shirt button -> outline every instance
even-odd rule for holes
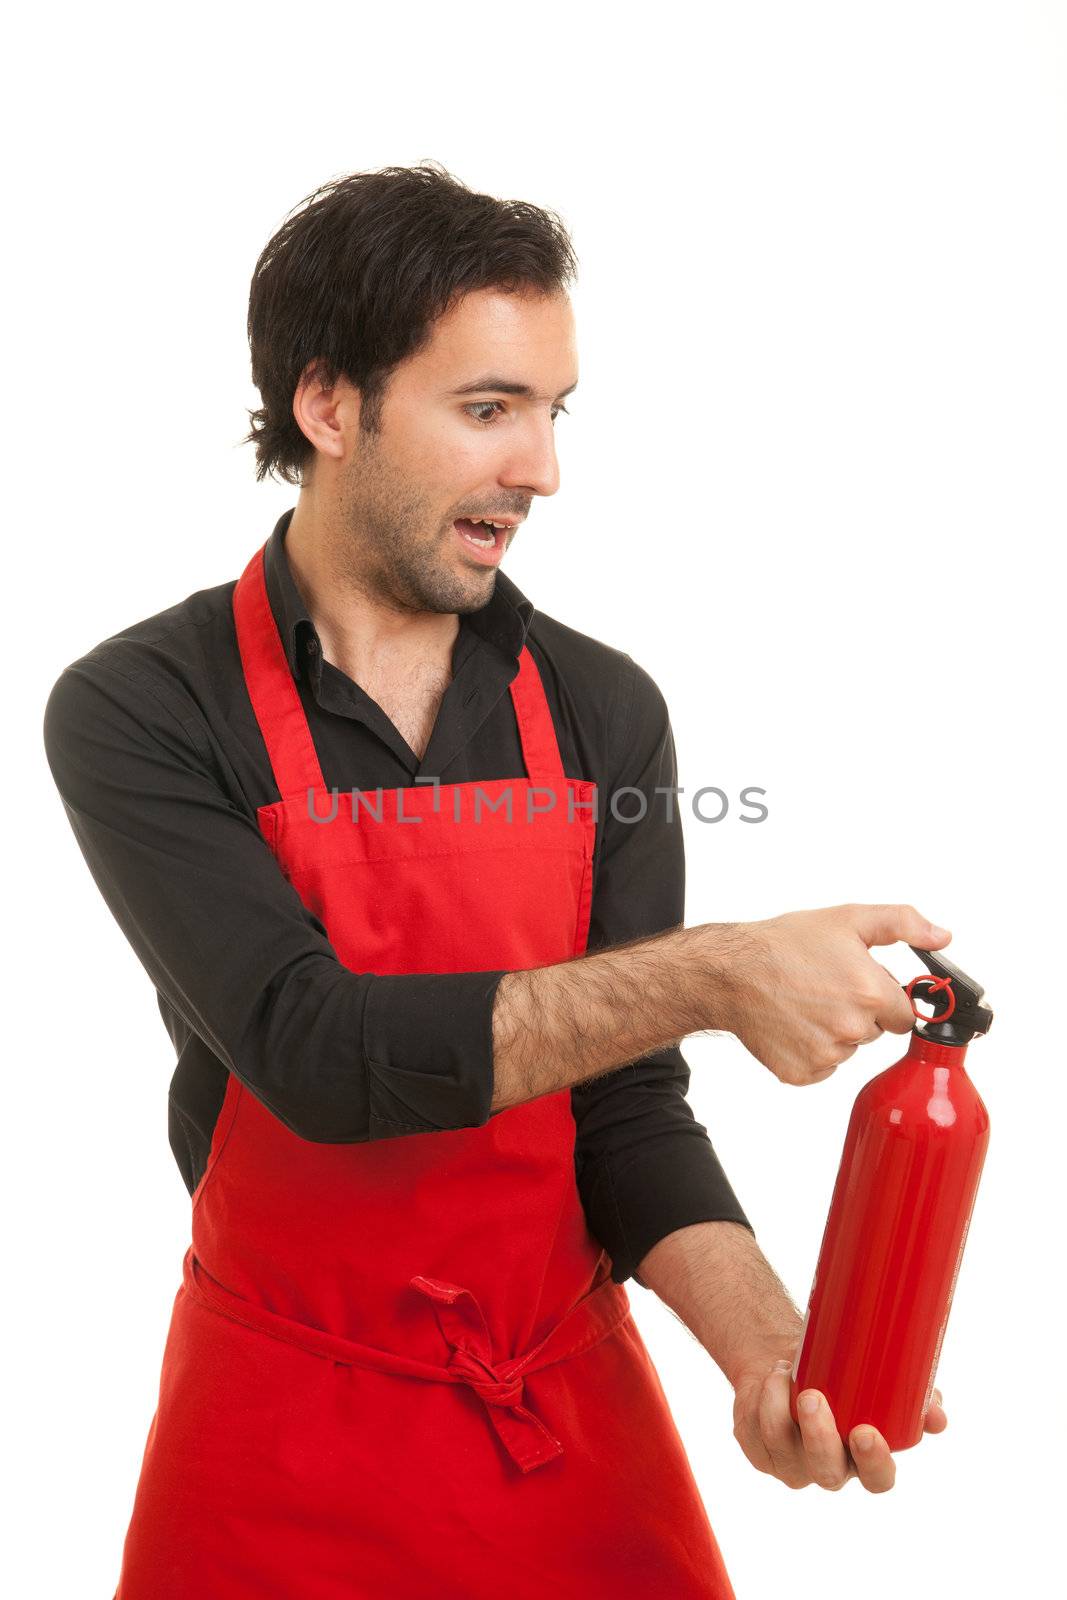
[[[306,642],[306,650],[309,655],[313,656],[317,653],[318,647],[317,640],[309,638]]]

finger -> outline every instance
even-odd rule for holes
[[[896,979],[886,972],[885,977],[877,980],[879,995],[875,1017],[881,1029],[902,1035],[911,1031],[916,1021],[910,998]]]
[[[858,1013],[853,1015],[851,1027],[846,1035],[843,1029],[834,1046],[838,1052],[846,1051],[849,1056],[859,1047],[875,1041],[882,1036],[884,1030],[878,1022],[868,1017],[863,1017]],[[881,996],[878,1001],[868,1000],[866,1006],[884,1003]],[[841,1059],[847,1058],[842,1054]]]
[[[855,905],[848,908],[856,931],[868,947],[887,945],[900,940],[918,948],[936,950],[950,942],[952,936],[950,932],[933,924],[909,904],[880,904],[876,905]]]
[[[929,1405],[924,1415],[924,1430],[933,1433],[944,1431],[948,1424],[948,1419],[943,1407],[941,1394],[939,1390],[935,1388]]]
[[[811,1477],[820,1487],[830,1490],[839,1490],[849,1477],[849,1460],[830,1408],[824,1396],[817,1390],[805,1389],[798,1397],[797,1408],[801,1435]]]
[[[896,1472],[896,1465],[885,1439],[878,1431],[868,1425],[861,1425],[852,1429],[849,1438],[849,1450],[856,1467],[858,1476],[865,1489],[873,1493],[882,1493],[894,1487]]]
[[[760,1434],[764,1447],[771,1460],[775,1476],[792,1488],[805,1487],[811,1480],[801,1446],[800,1434],[790,1412],[790,1369],[783,1366],[782,1370],[775,1369],[765,1378],[761,1392],[758,1411]]]
[[[774,1468],[760,1435],[758,1417],[756,1410],[763,1379],[755,1379],[752,1384],[747,1384],[736,1393],[734,1412],[734,1435],[745,1456],[757,1470],[773,1475]]]

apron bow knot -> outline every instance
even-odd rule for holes
[[[494,1427],[509,1454],[523,1472],[528,1472],[563,1454],[563,1446],[536,1416],[520,1403],[525,1383],[517,1371],[529,1358],[504,1362],[501,1372],[493,1364],[490,1334],[482,1309],[473,1294],[463,1287],[417,1274],[409,1283],[431,1300],[441,1333],[451,1348],[446,1370],[455,1375],[455,1380],[467,1383],[484,1402]]]
[[[495,1369],[465,1349],[454,1348],[448,1363],[449,1370],[455,1372],[488,1404],[507,1407],[517,1406],[521,1400],[524,1389],[524,1382],[521,1376],[505,1378]]]

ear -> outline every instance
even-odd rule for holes
[[[351,440],[359,430],[360,392],[341,374],[332,385],[325,384],[318,364],[313,360],[304,368],[293,397],[292,407],[295,421],[317,452],[339,461],[344,458]]]

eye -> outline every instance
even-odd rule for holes
[[[495,401],[479,402],[465,406],[464,410],[476,420],[484,425],[490,425],[498,414],[494,409],[502,406],[502,402]],[[488,416],[478,415],[478,413],[488,411],[492,414]]]
[[[490,401],[486,402],[475,402],[464,407],[465,412],[478,422],[484,426],[492,425],[503,409],[504,403],[500,401]],[[551,415],[553,422],[561,411],[569,414],[565,405],[559,404],[551,409]],[[487,416],[478,414],[487,411],[491,414]]]

